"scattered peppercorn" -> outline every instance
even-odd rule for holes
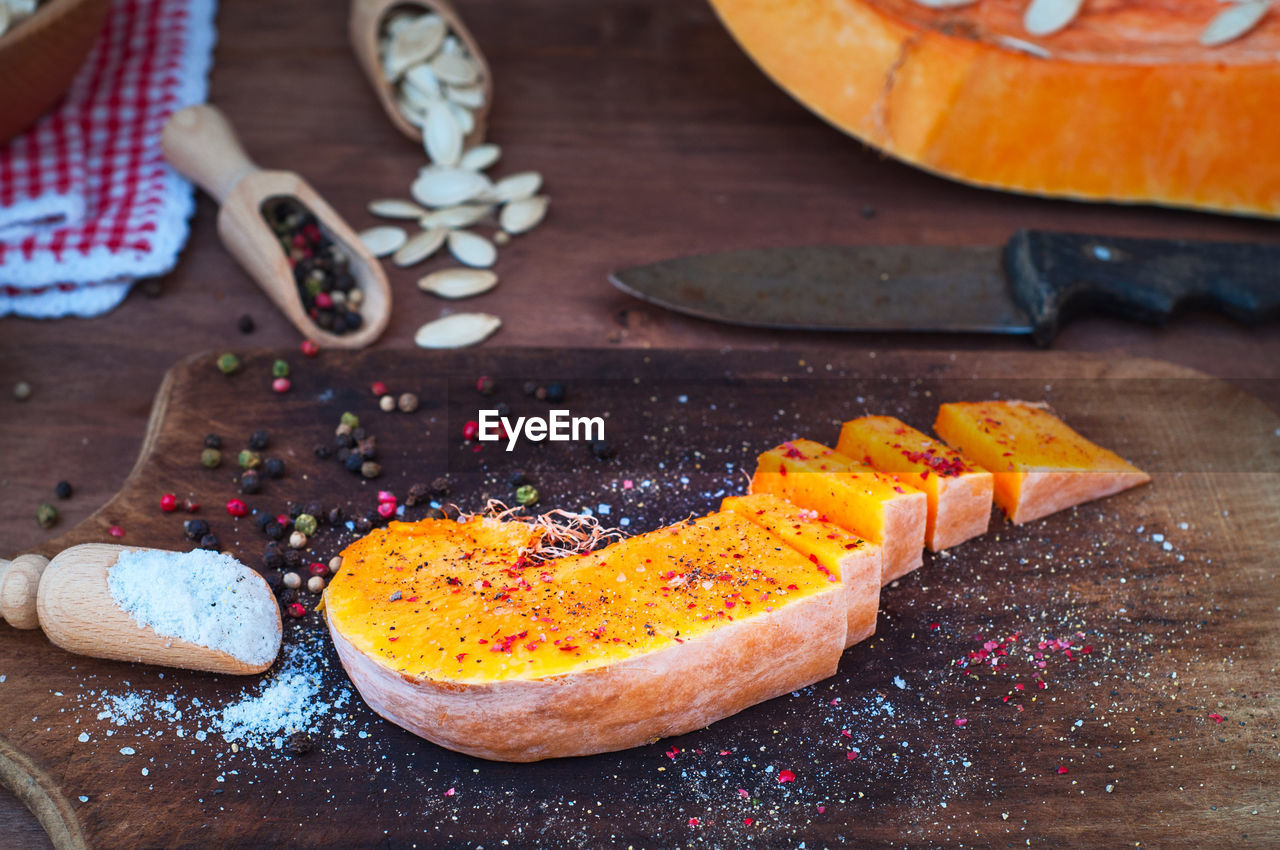
[[[347,411],[342,414],[340,418],[340,425],[343,425],[350,429],[354,429],[359,427],[359,418],[354,413]]]
[[[261,456],[256,452],[249,449],[244,449],[239,452],[237,459],[239,466],[243,469],[255,469],[261,465]]]
[[[342,521],[343,517],[343,513],[341,507],[334,507],[328,511],[327,518],[328,523],[333,526],[339,525]]]
[[[261,491],[261,479],[259,473],[251,469],[243,472],[240,478],[239,487],[240,491],[245,494],[255,494]]]
[[[196,519],[186,520],[184,523],[184,533],[189,539],[198,540],[205,535],[210,533],[210,526],[204,519]]]
[[[442,520],[447,518],[447,514],[442,510],[438,508],[430,508],[426,513],[427,518]]]
[[[396,404],[397,408],[402,412],[407,413],[412,413],[418,409],[420,402],[419,398],[416,394],[410,393],[402,393],[398,398]]]
[[[382,471],[381,465],[374,461],[369,460],[362,463],[359,468],[361,476],[367,479],[374,479],[380,476]]]
[[[283,477],[285,473],[285,464],[280,458],[274,457],[269,457],[264,462],[262,470],[266,477],[272,479],[279,479]]]
[[[295,530],[290,535],[288,543],[292,549],[300,549],[306,547],[308,540],[307,535],[299,531]]]
[[[222,439],[218,434],[210,433],[204,437],[204,445],[206,448],[221,449],[223,445]]]
[[[118,538],[123,538],[125,535],[125,530],[119,525],[114,524],[108,527],[108,534],[113,537]]]
[[[478,421],[474,420],[470,420],[465,423],[462,433],[462,436],[465,441],[473,441],[477,439],[480,427]]]
[[[498,402],[494,407],[494,409],[499,416],[504,418],[509,416],[511,412],[510,406],[504,402]]]
[[[301,342],[301,350],[304,355],[308,357],[315,357],[319,352],[319,346],[315,341],[308,339]]]
[[[479,393],[484,396],[492,396],[496,389],[496,382],[491,376],[482,376],[477,381],[476,388]]]
[[[286,610],[289,615],[290,616],[296,619],[302,618],[306,613],[305,607],[299,603],[296,602],[289,605]]]
[[[315,519],[318,524],[323,524],[326,513],[323,506],[319,501],[314,500],[307,503],[303,513],[309,514]]]
[[[315,747],[315,739],[308,733],[299,731],[291,734],[285,739],[283,746],[284,751],[289,755],[300,756],[307,754]]]
[[[315,517],[308,513],[302,513],[294,521],[295,531],[308,536],[315,533],[317,526],[317,521]]]
[[[242,314],[237,321],[237,327],[240,333],[245,334],[251,334],[255,329],[256,325],[251,315],[247,314]]]
[[[70,499],[73,494],[73,489],[71,484],[66,481],[59,481],[55,486],[54,491],[57,498],[61,500],[65,500]]]
[[[248,509],[245,503],[239,499],[232,499],[227,502],[225,507],[228,514],[238,518],[248,515]]]
[[[300,552],[292,548],[283,551],[286,567],[290,569],[298,569],[302,564],[302,558]]]
[[[270,543],[263,549],[262,562],[265,568],[272,569],[280,569],[284,564],[284,558],[278,546],[274,543]]]
[[[523,391],[526,396],[535,396],[539,388],[538,384],[532,381],[528,381],[523,384]]]
[[[546,387],[545,396],[545,400],[553,402],[560,402],[565,399],[566,393],[564,385],[560,383],[551,383]]]
[[[161,496],[159,504],[160,508],[163,512],[170,513],[176,511],[178,505],[176,495],[172,493],[166,493]]]
[[[305,512],[303,505],[299,502],[290,500],[286,503],[286,514],[291,519],[295,519],[301,514]]]
[[[318,444],[314,447],[313,451],[316,457],[323,460],[332,456],[332,449],[330,446],[322,444]]]
[[[319,594],[324,590],[325,584],[325,579],[320,575],[312,575],[307,582],[307,587],[308,591],[314,594]]]
[[[328,562],[328,569],[331,574],[336,574],[341,569],[342,563],[342,556],[335,556]]]
[[[277,541],[283,539],[285,529],[283,525],[273,519],[264,526],[263,530],[270,539]]]
[[[347,470],[353,473],[359,473],[360,469],[364,462],[363,458],[359,455],[355,453],[351,453],[345,458],[344,465]]]
[[[371,385],[371,391],[373,395],[381,397],[388,394],[389,390],[385,382],[377,381]]]
[[[528,483],[529,481],[527,474],[522,471],[515,471],[510,478],[510,484],[515,488]]]
[[[263,577],[273,592],[278,592],[282,587],[282,579],[279,573],[271,572]]]
[[[201,454],[201,464],[205,467],[211,469],[217,468],[221,465],[222,459],[221,452],[215,448],[204,448]]]
[[[300,587],[302,583],[302,580],[299,574],[291,571],[284,574],[283,577],[283,582],[284,586],[290,589],[295,589]]]
[[[388,519],[396,512],[396,506],[394,502],[382,502],[378,504],[376,511],[381,518]]]
[[[449,495],[452,491],[452,480],[446,476],[440,476],[433,480],[430,485],[430,490],[434,495],[443,497]]]
[[[291,381],[287,378],[279,377],[274,379],[271,385],[272,390],[278,393],[287,393],[291,388]]]
[[[524,485],[517,488],[516,493],[516,501],[521,505],[526,506],[530,506],[537,503],[539,496],[538,491],[531,485]]]
[[[374,460],[377,456],[377,444],[376,437],[371,436],[359,441],[358,440],[357,450],[361,457],[366,460]]]
[[[13,388],[13,397],[18,401],[24,401],[30,398],[32,394],[32,387],[27,381],[18,381]]]
[[[298,601],[299,596],[296,590],[287,588],[285,588],[279,592],[278,597],[281,604],[287,606]]]
[[[231,375],[237,372],[240,368],[240,362],[237,356],[231,353],[227,353],[220,356],[217,360],[217,368],[225,375]]]
[[[194,513],[198,511],[201,505],[189,497],[183,499],[182,507],[186,513]]]
[[[547,390],[545,386],[537,386],[533,394],[536,399],[541,400],[546,400],[547,396]]]
[[[604,460],[614,457],[616,453],[615,449],[605,440],[596,440],[591,443],[591,452],[597,459]]]
[[[415,507],[419,502],[427,501],[428,497],[428,487],[423,484],[419,483],[410,486],[405,501],[406,507]]]
[[[290,367],[287,361],[281,359],[277,359],[273,362],[272,369],[272,376],[275,378],[287,378],[290,374]]]
[[[265,430],[257,430],[252,433],[248,440],[248,448],[258,451],[265,450],[270,445],[270,434]]]
[[[373,521],[366,516],[360,516],[354,522],[356,530],[362,534],[367,533],[373,529]]]
[[[384,412],[390,413],[396,411],[396,402],[394,397],[390,395],[383,395],[379,400],[379,409]]]
[[[43,503],[37,508],[36,515],[36,522],[43,528],[50,528],[58,521],[58,510],[48,503]]]
[[[200,538],[198,545],[201,549],[216,551],[220,549],[220,542],[216,535],[209,533]]]

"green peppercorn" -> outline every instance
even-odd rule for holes
[[[36,519],[39,525],[43,528],[49,528],[57,522],[58,516],[58,511],[50,503],[42,503],[38,508],[36,512]]]
[[[359,468],[360,474],[367,479],[373,479],[379,477],[382,471],[381,465],[371,460],[367,460],[362,463]]]
[[[272,375],[276,378],[281,378],[288,377],[290,373],[290,368],[288,362],[282,359],[278,359],[274,361],[272,368]]]
[[[227,353],[220,356],[217,361],[217,368],[225,375],[230,375],[236,373],[240,368],[240,362],[237,356],[231,353]]]
[[[347,411],[342,414],[340,418],[340,424],[352,429],[358,428],[360,423],[358,417],[353,413]]]
[[[254,469],[261,465],[261,456],[256,452],[249,449],[245,449],[239,452],[238,459],[239,466],[243,469]]]
[[[219,467],[222,461],[221,451],[214,448],[204,448],[201,454],[201,463],[205,468],[214,469]]]
[[[538,502],[539,496],[537,489],[531,485],[522,485],[516,489],[516,500],[520,505],[529,506],[536,504]]]
[[[306,535],[310,535],[316,532],[317,524],[317,520],[312,514],[302,513],[297,516],[294,521],[294,529]]]

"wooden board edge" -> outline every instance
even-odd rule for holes
[[[9,790],[35,817],[57,850],[87,850],[88,846],[75,811],[69,800],[58,790],[57,783],[35,764],[33,759],[0,735],[0,785]]]

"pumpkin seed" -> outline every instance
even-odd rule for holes
[[[412,197],[420,203],[433,208],[455,206],[471,200],[491,190],[494,186],[484,175],[471,171],[455,168],[428,168],[423,170],[411,188]]]
[[[464,135],[468,135],[474,131],[475,127],[475,120],[473,114],[467,109],[452,102],[448,102],[447,105]]]
[[[456,86],[448,85],[444,87],[445,96],[452,102],[465,108],[474,110],[483,107],[485,100],[485,91],[483,85],[478,84],[469,86]]]
[[[467,57],[458,52],[442,52],[431,61],[431,68],[441,82],[455,85],[464,86],[476,82],[478,75],[478,69]]]
[[[416,65],[406,71],[403,82],[404,85],[411,87],[428,96],[437,98],[443,96],[443,92],[441,84],[429,65],[424,63]]]
[[[435,253],[444,243],[449,231],[445,228],[437,227],[422,231],[409,239],[404,244],[393,256],[393,261],[397,266],[404,267],[413,265],[426,259]]]
[[[518,234],[526,232],[540,224],[545,217],[550,199],[543,194],[532,197],[510,202],[503,207],[500,216],[500,224],[505,232],[511,234]]]
[[[358,237],[367,249],[376,257],[385,257],[397,251],[407,240],[406,232],[399,227],[387,226],[379,226],[365,230],[358,234]]]
[[[479,268],[487,268],[495,262],[497,252],[495,246],[486,238],[467,230],[452,230],[448,236],[448,243],[450,251],[457,260],[468,266]]]
[[[497,285],[498,277],[493,271],[468,268],[451,268],[434,272],[425,276],[418,281],[418,287],[424,291],[447,299],[460,299],[475,296],[488,291]]]
[[[425,113],[413,107],[402,99],[397,104],[400,113],[405,120],[413,126],[421,128],[425,121]]]
[[[1201,33],[1199,39],[1201,46],[1215,47],[1232,41],[1245,35],[1255,28],[1267,12],[1270,6],[1269,0],[1253,0],[1253,2],[1240,2],[1232,5],[1217,14]]]
[[[1062,29],[1072,22],[1078,14],[1083,4],[1083,0],[1032,0],[1024,14],[1023,24],[1027,32],[1036,36],[1047,36]]]
[[[483,341],[499,329],[502,323],[498,317],[484,313],[459,313],[442,317],[426,324],[419,328],[414,339],[418,346],[432,349],[459,348],[474,345]]]
[[[445,101],[436,100],[428,108],[426,121],[423,128],[424,147],[429,158],[437,165],[452,167],[457,165],[461,157],[463,149],[463,133],[449,105]]]
[[[404,219],[419,219],[429,214],[426,209],[410,201],[398,199],[379,199],[369,203],[368,209],[371,214],[385,218]]]
[[[493,188],[491,195],[496,202],[503,203],[525,199],[534,196],[541,187],[542,177],[538,172],[528,171],[511,175],[501,179]]]
[[[404,26],[391,36],[384,70],[389,81],[396,81],[410,67],[432,59],[440,50],[447,34],[447,27],[443,19],[433,14],[427,14]]]
[[[501,150],[499,146],[492,144],[481,144],[470,149],[464,153],[459,164],[461,168],[474,171],[482,171],[490,167],[497,162],[501,155]]]
[[[464,204],[451,207],[443,208],[427,214],[419,222],[421,226],[428,228],[432,227],[461,228],[475,224],[487,216],[492,209],[492,205],[486,204]]]
[[[433,102],[443,99],[441,94],[430,94],[402,80],[398,91],[400,101],[407,104],[416,110],[425,114]]]

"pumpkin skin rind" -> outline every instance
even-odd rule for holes
[[[1104,497],[1149,482],[1151,477],[1113,452],[1091,442],[1050,412],[1044,404],[1015,401],[963,402],[941,404],[933,430],[951,446],[991,470],[994,476],[994,500],[1013,523],[1023,524],[1073,506]]]
[[[829,123],[900,160],[942,176],[983,187],[1070,199],[1157,204],[1272,217],[1280,214],[1280,161],[1266,152],[1280,150],[1280,123],[1270,119],[1280,82],[1280,23],[1266,19],[1244,39],[1212,50],[1198,47],[1195,34],[1221,6],[1208,0],[1178,5],[1116,4],[1093,22],[1090,9],[1063,32],[1036,41],[1052,54],[1046,59],[1016,49],[1000,38],[1031,40],[1016,22],[1021,5],[987,0],[965,8],[934,11],[911,5],[908,0],[711,0],[712,6],[743,49],[782,88]],[[1126,33],[1141,32],[1154,26],[1174,44],[1120,44]]]
[[[391,658],[363,631],[370,621],[386,626],[395,621],[395,603],[389,602],[369,621],[357,615],[372,597],[361,595],[347,564],[326,591],[326,620],[341,662],[363,698],[378,714],[427,740],[470,755],[493,760],[523,762],[623,749],[696,729],[755,704],[833,675],[845,644],[846,600],[838,575],[833,582],[802,557],[739,516],[715,514],[695,522],[705,549],[690,562],[723,571],[778,568],[778,575],[795,575],[801,589],[793,598],[743,614],[717,622],[680,643],[659,638],[651,646],[619,660],[545,676],[519,677],[496,671],[488,682],[405,672],[414,650],[406,648],[406,656]],[[650,536],[680,534],[683,525],[628,539],[580,559],[616,571],[634,553],[646,553]],[[725,562],[707,554],[709,541],[742,540],[743,559]],[[350,567],[358,571],[376,569],[372,560]],[[413,639],[408,633],[395,646],[411,647]],[[470,545],[463,525],[458,532],[464,546]],[[716,598],[710,593],[699,597],[703,602]],[[380,568],[394,571],[394,560]]]

